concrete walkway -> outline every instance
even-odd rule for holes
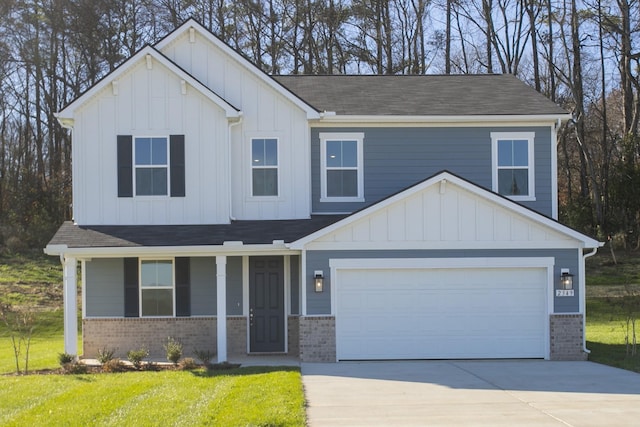
[[[611,426],[640,425],[640,374],[588,362],[527,361],[413,361],[391,362],[345,362],[326,364],[302,363],[303,383],[308,406],[307,413],[310,426],[485,426]]]

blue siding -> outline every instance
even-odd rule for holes
[[[191,315],[195,316],[200,315],[215,315],[217,298],[216,287],[216,262],[214,257],[192,257],[190,261],[191,297]]]
[[[354,251],[307,251],[307,274],[305,279],[307,294],[307,314],[312,315],[329,314],[331,305],[331,281],[329,263],[329,259],[356,258],[434,258],[489,257],[555,257],[554,276],[555,280],[554,289],[559,287],[560,268],[569,268],[574,275],[574,281],[577,285],[580,278],[578,274],[579,254],[577,249],[541,250],[422,250],[370,251],[366,250]],[[574,313],[579,311],[579,290],[576,284],[574,297],[554,297],[555,313]],[[321,293],[314,293],[313,288],[313,270],[323,270],[325,279],[325,291]]]
[[[94,259],[85,263],[86,268],[85,273],[86,281],[84,290],[86,302],[85,312],[88,317],[124,317],[124,264],[123,259]]]
[[[440,171],[445,169],[488,189],[492,187],[491,132],[534,132],[536,201],[530,202],[522,202],[522,204],[548,216],[552,215],[551,190],[551,131],[550,127],[479,127],[457,128],[423,127],[425,128],[312,128],[311,135],[312,208],[314,213],[343,212],[351,212],[372,204],[388,196],[404,189]],[[365,202],[320,202],[320,132],[364,132],[364,190]]]
[[[243,300],[242,277],[242,257],[227,257],[227,290],[226,288],[227,296],[227,315],[242,315],[243,306],[242,302]]]
[[[291,282],[290,291],[291,300],[290,302],[291,314],[300,314],[299,309],[300,287],[300,256],[290,256],[290,278]]]
[[[86,315],[92,317],[124,317],[124,268],[123,259],[119,259],[95,259],[86,263]],[[215,315],[217,310],[216,271],[216,262],[215,257],[192,257],[190,261],[191,301],[191,316],[210,315]],[[242,315],[242,257],[227,257],[227,315]]]

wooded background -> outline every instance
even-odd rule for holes
[[[558,163],[560,220],[603,241],[610,237],[632,249],[640,246],[640,139],[637,134],[640,112],[640,0],[184,0],[0,0],[0,247],[14,251],[42,248],[63,220],[71,219],[71,133],[58,125],[54,114],[147,43],[153,43],[192,16],[269,74],[407,74],[512,73],[572,113],[574,118],[559,130]]]

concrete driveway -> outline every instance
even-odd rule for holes
[[[309,363],[301,364],[307,407],[309,426],[369,426],[374,425],[399,426],[605,426],[640,425],[640,374],[589,362],[509,361],[426,361]]]

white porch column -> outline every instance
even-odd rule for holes
[[[227,362],[227,342],[226,311],[226,268],[227,256],[216,256],[217,278],[216,282],[217,296],[217,351],[218,363]]]
[[[77,322],[77,273],[76,275],[77,264],[76,259],[72,257],[63,257],[63,290],[64,312],[64,352],[71,355],[78,355],[77,343],[78,335],[77,331],[78,327]]]

